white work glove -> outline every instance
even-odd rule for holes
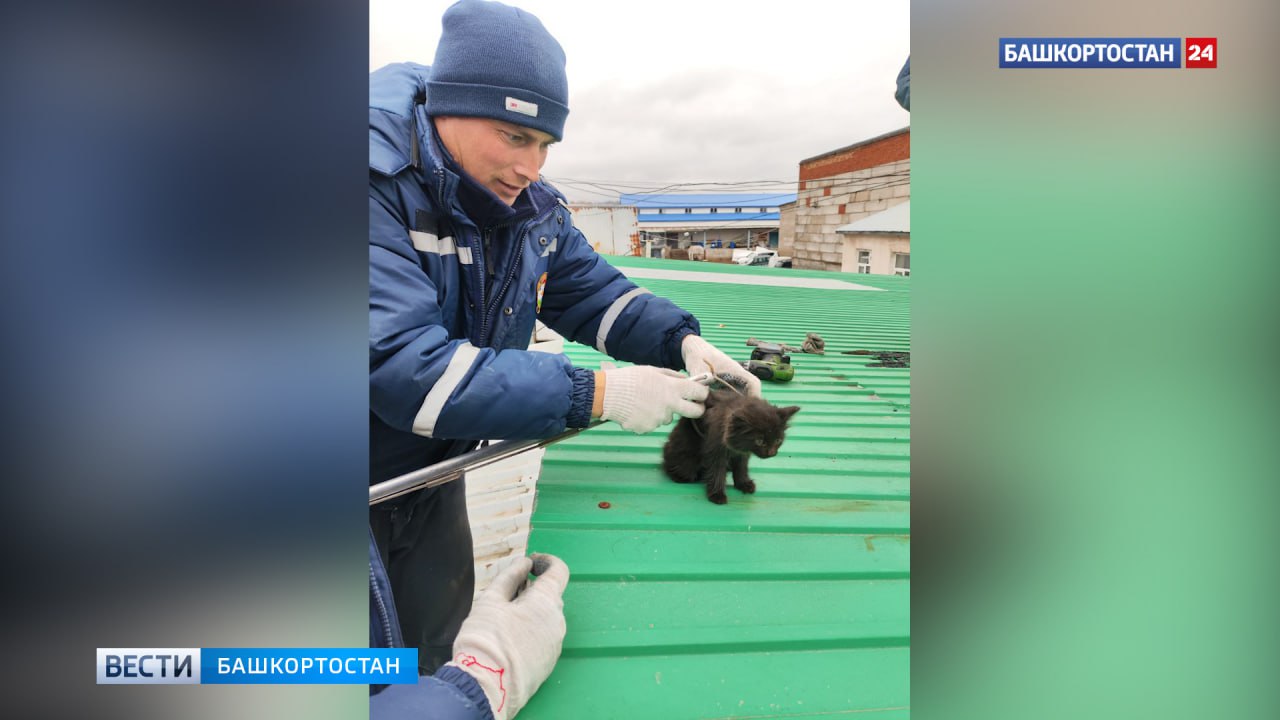
[[[650,366],[612,367],[605,364],[603,372],[605,385],[601,419],[616,421],[623,428],[637,434],[646,433],[671,422],[675,415],[693,418],[701,417],[705,409],[701,403],[707,398],[708,388],[691,380],[677,371]]]
[[[562,560],[550,554],[534,554],[519,559],[496,577],[474,603],[472,611],[462,625],[453,645],[454,660],[448,664],[458,667],[474,677],[486,695],[496,720],[512,719],[550,674],[560,654],[566,631],[562,595],[569,578],[569,570]],[[526,579],[531,569],[538,578],[526,587]]]
[[[737,362],[696,334],[691,334],[684,337],[681,348],[686,370],[691,375],[697,375],[706,372],[712,372],[717,375],[727,374],[739,379],[744,385],[750,395],[761,397],[761,382],[759,378],[748,372]]]

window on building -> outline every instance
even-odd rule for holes
[[[894,257],[895,275],[906,277],[910,276],[909,253],[895,253]]]
[[[759,208],[759,212],[764,213],[770,212],[770,210],[771,209],[762,207],[763,208]]]
[[[718,213],[718,208],[710,208],[708,213],[714,214]]]
[[[743,208],[734,208],[734,213],[739,213],[739,214],[743,212]]]
[[[688,214],[692,214],[693,211],[692,208],[685,208],[684,211],[684,213]]]
[[[665,213],[665,209],[663,208],[657,208],[657,214],[663,214]]]
[[[858,249],[858,262],[857,273],[862,274],[870,274],[870,258],[871,252],[868,250]]]

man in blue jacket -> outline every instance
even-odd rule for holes
[[[602,417],[636,433],[649,432],[679,416],[700,417],[707,389],[677,371],[733,373],[759,395],[759,380],[700,337],[698,320],[672,303],[638,287],[597,255],[575,227],[562,195],[539,177],[549,146],[562,138],[568,98],[564,51],[536,17],[498,2],[463,0],[447,10],[433,67],[395,63],[370,75],[370,361],[371,483],[380,482],[468,451],[481,439],[543,438]],[[475,581],[463,483],[454,482],[374,506],[370,526],[397,603],[405,645],[419,648],[420,671],[428,674],[452,657],[454,640],[469,608]],[[636,365],[599,371],[574,367],[565,356],[526,351],[536,319],[573,340]]]

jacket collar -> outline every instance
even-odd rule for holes
[[[370,137],[369,160],[371,169],[387,177],[394,176],[419,163],[416,150],[417,140],[414,128],[415,109],[425,97],[425,77],[429,71],[428,67],[411,63],[400,63],[386,66],[370,74]]]

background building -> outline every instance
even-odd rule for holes
[[[795,268],[839,270],[846,266],[844,240],[838,229],[853,222],[908,201],[910,196],[910,128],[905,128],[801,161],[799,168],[799,185],[795,209],[795,229],[790,253]],[[909,253],[909,234],[905,238],[908,248],[902,252]],[[854,272],[859,262],[853,257]]]
[[[671,256],[670,250],[686,251],[691,244],[702,244],[707,250],[706,257],[710,260],[728,260],[732,249],[766,245],[776,248],[779,244],[779,206],[797,199],[794,193],[734,193],[712,194],[677,193],[673,194],[622,194],[619,203],[637,207],[640,236],[649,249],[648,256]]]
[[[842,271],[853,273],[910,276],[910,203],[908,201],[836,229],[842,238]]]
[[[633,206],[629,206],[616,203],[568,203],[574,224],[584,235],[589,243],[598,253],[606,255],[640,255],[642,249],[637,223],[637,209]]]
[[[793,256],[794,251],[796,220],[796,201],[791,201],[780,206],[779,243],[778,251],[781,256]]]

